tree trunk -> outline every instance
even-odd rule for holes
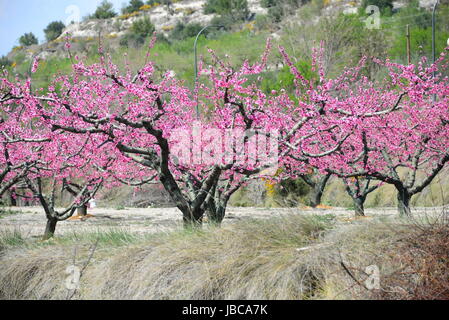
[[[11,207],[16,207],[17,205],[17,201],[15,197],[14,196],[14,192],[10,192],[9,199],[10,197],[10,203]]]
[[[86,216],[87,214],[87,207],[88,206],[84,205],[78,208],[77,209],[77,215],[80,216]]]
[[[314,188],[310,196],[310,207],[315,208],[319,205],[321,204],[322,194],[323,196],[323,190],[318,186]]]
[[[317,206],[321,204],[321,202],[325,187],[331,176],[332,175],[328,174],[324,176],[323,176],[314,184],[311,195],[310,196],[310,205],[312,208],[316,208]]]
[[[398,204],[398,211],[401,217],[402,216],[411,217],[410,201],[412,196],[405,188],[397,188],[398,192],[397,196]]]
[[[47,240],[53,237],[55,232],[56,226],[56,225],[58,221],[57,219],[51,218],[52,219],[47,219],[47,222],[45,232],[43,238],[43,240]]]
[[[224,219],[226,212],[226,204],[220,204],[216,205],[214,210],[208,210],[208,215],[210,222],[218,226],[220,226],[222,222]]]
[[[353,199],[355,214],[356,217],[365,216],[364,210],[364,206],[365,198],[363,197],[354,197]]]
[[[202,227],[203,217],[204,212],[199,212],[201,211],[195,212],[190,211],[192,210],[187,210],[189,211],[183,212],[183,218],[184,228],[187,229],[195,229],[200,228]]]

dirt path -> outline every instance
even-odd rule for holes
[[[105,230],[113,228],[118,228],[137,233],[149,233],[169,231],[182,225],[182,217],[180,211],[176,208],[149,208],[145,209],[135,208],[128,208],[123,210],[119,210],[106,208],[97,208],[88,210],[94,216],[84,221],[64,221],[58,223],[56,234],[60,235],[65,233],[91,231]],[[0,231],[7,229],[11,230],[18,229],[26,236],[34,237],[42,235],[45,228],[46,219],[42,208],[38,207],[24,207],[20,208],[5,208],[5,210],[11,209],[15,214],[7,214],[0,218]],[[333,214],[343,219],[353,217],[353,211],[343,208],[318,209],[278,208],[271,209],[265,208],[250,208],[232,207],[228,209],[227,216],[224,223],[232,223],[243,219],[254,218],[267,218],[284,214]],[[397,215],[396,208],[375,208],[366,210],[367,216],[382,215]],[[414,210],[417,213],[441,213],[443,208],[418,208]]]

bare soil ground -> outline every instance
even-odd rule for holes
[[[59,222],[57,226],[56,235],[60,235],[68,233],[109,230],[114,227],[135,233],[148,233],[167,232],[182,226],[182,216],[178,208],[127,208],[123,210],[119,210],[108,208],[95,208],[88,210],[88,214],[93,216],[83,221],[78,219]],[[322,209],[276,208],[232,207],[228,209],[224,224],[233,223],[242,219],[257,218],[268,218],[285,214],[314,214],[325,215],[329,214],[336,215],[338,219],[346,220],[353,218],[353,211],[345,208],[330,208]],[[19,230],[27,237],[36,237],[41,236],[45,228],[46,221],[43,209],[39,207],[23,207],[19,208],[3,208],[15,213],[0,217],[0,230]],[[375,216],[388,216],[397,215],[396,208],[371,208],[366,210],[367,218]],[[417,208],[413,209],[414,214],[440,214],[442,210],[441,206],[432,208]]]

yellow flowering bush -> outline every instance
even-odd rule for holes
[[[163,31],[168,32],[173,30],[174,28],[174,26],[173,25],[169,25],[167,26],[163,26],[162,29]]]
[[[152,7],[152,5],[146,4],[142,6],[138,9],[141,11],[147,11],[151,9]]]
[[[133,12],[128,14],[124,14],[120,16],[119,15],[119,19],[124,20],[126,20],[132,17],[134,17],[140,14],[138,11]]]

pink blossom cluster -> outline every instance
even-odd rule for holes
[[[435,165],[447,162],[449,146],[449,80],[442,75],[447,66],[444,53],[435,64],[428,66],[425,60],[417,65],[402,65],[388,61],[375,61],[389,72],[382,81],[374,81],[364,75],[365,57],[357,66],[345,69],[338,77],[328,79],[322,67],[322,49],[314,51],[312,67],[317,73],[315,78],[308,79],[297,69],[284,48],[278,49],[295,78],[296,91],[293,99],[285,91],[265,93],[260,84],[266,70],[271,44],[269,40],[259,62],[252,64],[246,61],[237,69],[210,50],[212,61],[211,65],[200,64],[199,76],[207,78],[192,91],[168,71],[158,80],[153,62],[149,62],[134,75],[129,69],[123,73],[105,54],[99,63],[89,65],[77,59],[72,74],[57,76],[44,96],[41,90],[31,91],[29,81],[0,79],[1,104],[2,110],[0,157],[2,168],[15,168],[6,174],[2,185],[20,172],[19,164],[33,162],[37,165],[27,173],[29,178],[56,176],[59,182],[65,179],[104,180],[107,187],[122,183],[138,186],[159,180],[179,203],[179,194],[187,194],[193,189],[198,194],[185,203],[194,203],[205,188],[218,181],[227,181],[232,184],[245,184],[251,176],[281,179],[307,172],[312,168],[342,176],[372,175],[388,177],[392,167],[419,168],[430,176]],[[224,137],[229,130],[254,131],[264,134],[277,131],[278,151],[276,165],[281,168],[272,172],[269,165],[251,161],[232,161],[220,165],[195,161],[181,163],[173,151],[180,140],[172,136],[176,131],[195,132],[195,126]],[[210,138],[193,134],[184,140],[192,157],[210,147]],[[195,112],[198,101],[202,119],[196,119]],[[244,140],[241,145],[231,146],[245,149],[249,140]],[[222,145],[213,152],[223,152],[228,146]],[[36,59],[33,64],[33,72],[38,68]]]

